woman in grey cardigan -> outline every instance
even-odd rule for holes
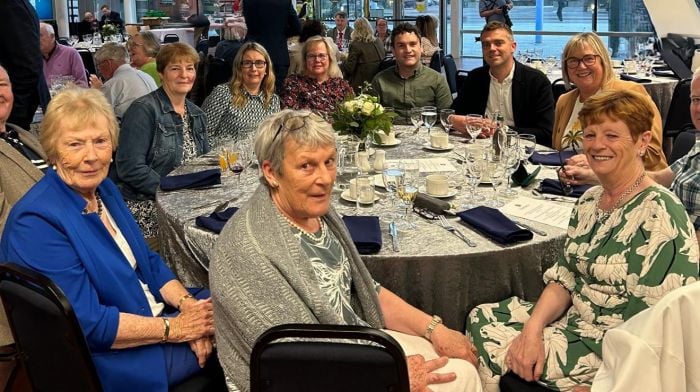
[[[330,125],[312,112],[285,110],[264,121],[258,129],[254,149],[262,172],[261,184],[249,201],[224,228],[215,247],[210,269],[210,282],[215,311],[218,356],[228,378],[244,391],[249,389],[249,357],[255,339],[272,326],[289,323],[349,324],[385,328],[401,345],[407,356],[412,391],[426,391],[429,384],[432,391],[481,391],[481,385],[477,374],[473,347],[467,337],[442,325],[439,317],[429,315],[413,307],[374,281],[365,267],[342,221],[329,205],[336,174],[336,155],[335,136]]]

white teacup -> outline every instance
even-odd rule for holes
[[[624,69],[625,73],[630,74],[636,74],[637,72],[638,66],[637,61],[633,60],[625,60],[624,65]]]
[[[446,175],[438,174],[432,174],[427,176],[426,177],[426,190],[428,194],[442,196],[448,194],[449,189],[448,182],[448,178]]]
[[[612,59],[612,66],[615,68],[622,68],[623,64],[622,65],[622,60],[618,59]]]
[[[441,131],[437,130],[432,132],[431,133],[430,138],[431,146],[435,148],[447,148],[449,144],[448,133]]]
[[[396,139],[395,132],[392,130],[387,134],[382,131],[377,132],[381,141],[382,144],[394,144],[396,143]]]
[[[361,203],[372,203],[375,197],[374,188],[373,178],[370,176],[362,175],[349,181],[349,196],[353,199],[355,199]]]

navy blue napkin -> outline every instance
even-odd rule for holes
[[[536,152],[531,156],[530,161],[535,164],[539,164],[547,166],[560,166],[564,164],[561,160],[565,161],[570,158],[577,154],[571,150],[564,150],[560,152],[556,151],[547,153],[540,153]]]
[[[219,168],[216,168],[188,174],[171,176],[161,178],[160,186],[162,190],[167,191],[189,188],[195,188],[212,185],[221,184],[221,172]]]
[[[372,254],[377,253],[381,250],[382,242],[382,236],[378,217],[374,216],[345,216],[342,218],[353,240],[357,249],[360,254]]]
[[[559,181],[555,179],[544,179],[540,185],[540,191],[543,193],[568,196],[577,198],[581,196],[587,190],[592,186],[590,185],[578,185],[572,186],[572,191],[570,194],[566,195],[563,190]]]
[[[208,229],[218,234],[220,233],[229,219],[238,211],[238,207],[230,207],[225,210],[219,212],[215,212],[207,216],[200,216],[196,218],[195,222],[197,226]]]
[[[480,206],[457,213],[462,220],[486,236],[499,243],[506,245],[521,241],[532,240],[533,234],[531,231],[521,228],[499,211],[489,207]]]
[[[651,80],[646,78],[639,78],[632,76],[628,74],[623,73],[619,75],[621,80],[632,81],[638,83],[651,83]]]

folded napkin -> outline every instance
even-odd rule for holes
[[[434,213],[439,214],[444,214],[444,211],[450,210],[451,206],[450,203],[428,195],[418,192],[416,198],[413,205],[419,208],[424,208]]]
[[[230,207],[225,210],[219,212],[215,212],[207,216],[200,216],[196,218],[195,222],[197,226],[208,229],[218,234],[220,233],[227,222],[235,213],[238,209],[238,207]]]
[[[650,83],[651,81],[650,79],[644,78],[639,78],[632,76],[628,74],[623,73],[619,75],[621,80],[631,81],[639,83]]]
[[[671,70],[670,69],[666,70],[661,70],[653,69],[652,72],[652,74],[656,76],[669,77],[675,77],[675,73]]]
[[[221,183],[221,172],[219,168],[216,168],[188,174],[171,176],[161,178],[160,186],[162,190],[167,191],[190,188],[195,188],[219,184]]]
[[[531,162],[535,164],[541,164],[547,166],[559,166],[563,165],[562,159],[564,161],[570,158],[577,154],[573,150],[564,150],[560,152],[553,152],[543,153],[535,152],[530,159]]]
[[[590,185],[578,185],[572,186],[572,191],[570,194],[566,195],[563,190],[559,181],[555,179],[544,179],[540,185],[540,192],[545,193],[551,194],[568,196],[578,198],[587,190],[592,186]]]
[[[521,163],[511,177],[514,184],[524,187],[528,186],[537,176],[541,170],[542,166],[538,166],[532,173],[528,173],[523,164]]]
[[[377,253],[380,251],[382,244],[382,236],[378,217],[374,216],[345,216],[342,218],[353,240],[357,249],[360,254],[372,254]]]
[[[480,206],[457,213],[460,218],[481,233],[499,243],[506,245],[521,241],[531,240],[533,237],[533,232],[521,228],[499,211],[489,207]]]

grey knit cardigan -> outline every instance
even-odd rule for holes
[[[214,248],[209,274],[213,302],[218,356],[225,373],[235,385],[243,391],[249,391],[249,362],[253,344],[258,337],[270,327],[286,323],[344,324],[344,320],[334,312],[328,299],[321,290],[312,267],[285,219],[274,205],[266,185],[260,185],[248,203],[237,212],[221,233]],[[373,280],[360,257],[343,222],[332,209],[322,218],[343,247],[351,265],[351,300],[354,311],[373,328],[384,328],[384,322]]]

